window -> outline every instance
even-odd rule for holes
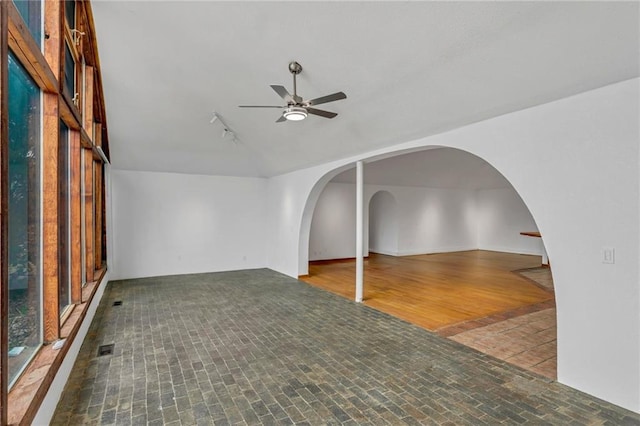
[[[94,237],[95,217],[94,188],[95,170],[95,162],[93,159],[93,153],[91,149],[84,148],[82,160],[83,168],[83,184],[82,188],[83,212],[84,219],[83,220],[83,255],[85,278],[85,284],[95,281],[95,241]]]
[[[41,263],[40,258],[41,246],[40,169],[41,113],[41,93],[38,87],[15,57],[10,53],[8,60],[8,91],[9,95],[8,118],[8,181],[9,185],[8,204],[8,214],[9,310],[8,317],[9,337],[8,344],[9,366],[9,382],[12,383],[42,343],[41,294]]]
[[[75,67],[76,65],[73,53],[68,43],[65,43],[65,51],[64,74],[64,87],[66,90],[68,95],[75,101],[76,97],[76,82]]]
[[[81,54],[82,48],[82,37],[85,33],[79,27],[84,22],[77,18],[83,14],[77,14],[77,8],[76,1],[67,1],[64,1],[65,24],[64,63],[64,83],[63,90],[77,108],[81,108],[83,100],[80,98],[84,96],[83,90],[82,77],[83,70],[77,65],[81,65],[85,62]]]
[[[58,165],[59,199],[58,227],[59,236],[59,315],[63,316],[67,308],[71,303],[71,255],[70,250],[71,246],[70,201],[70,183],[71,185],[70,170],[69,133],[69,129],[63,121],[60,122]]]
[[[42,34],[42,2],[38,0],[14,0],[14,3],[22,18],[25,22],[34,39],[39,46],[41,46]]]
[[[2,361],[0,395],[0,424],[31,424],[49,385],[65,358],[67,350],[55,350],[49,343],[64,337],[70,345],[83,323],[91,297],[99,288],[107,266],[99,267],[104,251],[95,253],[94,246],[98,244],[93,232],[104,234],[104,212],[102,170],[88,145],[101,146],[108,153],[108,133],[99,131],[106,120],[102,90],[94,81],[100,75],[94,30],[88,1],[0,0],[1,27],[0,32],[0,90],[3,100],[0,107],[1,180],[3,189],[0,193],[3,215],[1,238],[2,246],[2,292],[4,307],[0,320]],[[49,31],[49,42],[45,43],[45,23]],[[93,122],[97,127],[95,132],[91,131]]]
[[[67,0],[63,3],[65,3],[65,15],[67,23],[70,29],[75,29],[76,27],[76,21],[75,10],[76,10],[75,6],[75,1],[71,1]]]
[[[86,211],[86,204],[84,199],[85,189],[85,160],[84,149],[81,149],[78,154],[80,155],[80,167],[81,175],[80,179],[81,203],[81,222],[80,226],[81,238],[81,276],[82,288],[87,284],[87,276],[86,261],[87,257],[86,248],[86,215],[88,214]]]

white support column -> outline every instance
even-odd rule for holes
[[[363,249],[363,223],[364,225],[363,215],[363,162],[358,160],[356,170],[356,250],[356,278],[355,301],[358,302],[363,302],[363,280],[364,272]]]

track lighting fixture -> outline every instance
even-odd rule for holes
[[[234,131],[231,129],[226,124],[218,113],[214,111],[212,119],[210,121],[211,125],[217,121],[221,123],[223,127],[221,137],[226,140],[227,136],[231,136],[231,140],[235,143],[238,141],[237,137]]]

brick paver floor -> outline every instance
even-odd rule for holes
[[[640,416],[547,379],[380,312],[269,270],[246,271],[151,278],[111,282],[106,290],[56,412],[53,424],[184,425],[209,424],[348,424],[352,425],[405,424],[555,424],[640,424]],[[114,344],[114,354],[97,357],[99,345]],[[122,306],[112,306],[120,299]]]
[[[557,350],[556,333],[556,308],[549,308],[520,316],[464,332],[450,337],[451,339],[480,351],[539,374],[552,379],[556,379]]]
[[[438,334],[449,337],[453,340],[495,357],[555,380],[557,376],[557,333],[555,300],[528,306],[482,319],[452,326],[438,331]],[[554,289],[551,271],[549,267],[539,267],[514,271],[543,288],[553,293]]]

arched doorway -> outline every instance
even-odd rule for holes
[[[399,317],[497,357],[553,378],[556,374],[556,318],[553,288],[546,288],[539,281],[552,282],[550,270],[541,268],[542,241],[520,235],[523,231],[539,231],[528,208],[511,184],[490,164],[476,156],[458,149],[440,148],[385,159],[365,165],[365,201],[369,199],[365,229],[369,231],[369,257],[365,271],[365,304]],[[313,223],[328,222],[321,217],[345,209],[341,214],[346,220],[327,228],[316,227],[311,234],[347,236],[346,251],[340,256],[329,256],[322,259],[341,259],[333,265],[341,278],[334,277],[328,290],[352,298],[354,267],[349,258],[354,256],[354,174],[347,171],[335,176],[325,188],[315,208]],[[332,264],[317,265],[316,273],[304,280],[318,285],[320,271]],[[531,352],[536,352],[537,359],[532,359]],[[505,333],[508,327],[514,333]]]

